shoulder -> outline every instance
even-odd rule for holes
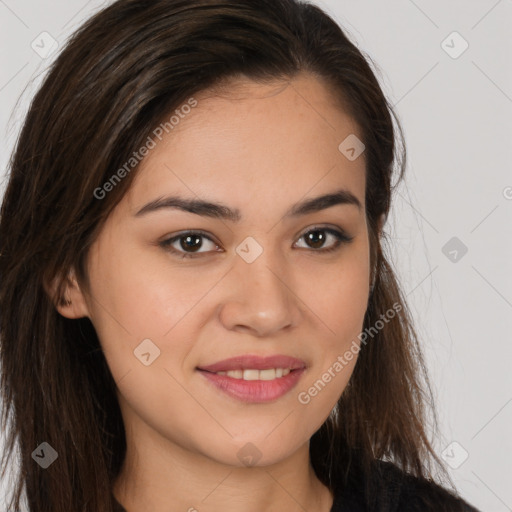
[[[406,473],[395,465],[389,462],[379,461],[380,473],[382,476],[384,484],[393,483],[398,490],[396,498],[396,512],[423,512],[427,511],[444,512],[479,512],[473,507],[449,490],[431,480],[417,477]]]
[[[478,512],[478,510],[450,491],[431,480],[416,477],[405,472],[392,463],[384,461],[377,461],[369,482],[363,482],[361,478],[352,476],[345,489],[338,488],[331,512],[353,512],[357,511],[390,512]],[[365,502],[364,497],[365,491],[369,494],[368,498]]]

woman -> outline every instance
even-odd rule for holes
[[[9,507],[17,511],[24,487],[30,511],[245,511],[476,510],[432,479],[434,465],[442,465],[430,444],[424,427],[431,398],[423,360],[401,291],[382,250],[383,225],[390,208],[393,172],[402,177],[405,159],[397,149],[392,112],[366,60],[335,23],[317,7],[293,0],[122,0],[109,5],[80,28],[61,53],[33,101],[15,151],[1,213],[0,302],[3,420],[10,436],[6,460],[19,442],[21,469]]]

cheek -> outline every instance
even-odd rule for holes
[[[89,268],[91,287],[91,302],[93,322],[101,331],[111,325],[117,331],[121,330],[137,339],[143,337],[160,336],[172,327],[174,319],[183,315],[187,306],[187,301],[183,294],[183,287],[174,279],[170,279],[169,270],[163,262],[148,258],[147,252],[140,248],[121,241],[108,240],[109,243],[99,243],[91,254]]]
[[[320,273],[315,281],[314,286],[310,286],[306,300],[318,319],[316,340],[322,349],[319,353],[319,365],[307,384],[313,388],[303,389],[307,395],[304,402],[311,400],[309,407],[321,416],[328,413],[344,390],[353,372],[359,353],[360,342],[359,337],[363,328],[364,319],[368,304],[369,282],[369,267],[368,246],[365,242],[353,248],[330,271]]]
[[[368,296],[368,278],[366,274],[367,265],[348,266],[344,269],[339,271],[335,278],[327,279],[318,282],[323,288],[323,293],[309,294],[308,301],[316,306],[315,312],[318,318],[318,326],[315,337],[317,342],[317,357],[314,369],[297,392],[297,401],[304,415],[311,420],[298,427],[310,435],[322,425],[343,393],[353,373],[359,354],[360,341],[359,336],[362,331]],[[311,421],[316,421],[311,432]]]
[[[169,380],[169,376],[163,373],[165,368],[178,373],[198,337],[198,330],[207,320],[206,316],[212,307],[207,312],[204,298],[220,279],[223,272],[201,271],[191,266],[181,268],[163,253],[154,252],[150,258],[147,250],[118,243],[100,243],[90,255],[89,273],[91,286],[90,309],[92,322],[99,338],[112,374],[116,382],[130,373],[129,380],[144,389],[161,388],[162,384],[155,381],[155,371]],[[153,361],[147,368],[143,363]],[[132,394],[133,389],[126,389],[127,393]]]
[[[365,244],[361,244],[361,247],[347,254],[346,258],[341,257],[339,263],[333,264],[331,268],[318,273],[313,282],[309,281],[309,286],[305,295],[307,303],[318,317],[322,328],[330,345],[340,348],[347,341],[358,334],[362,327],[368,304],[369,282],[369,266],[367,249]],[[303,287],[306,291],[306,283]]]

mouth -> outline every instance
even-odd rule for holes
[[[290,391],[297,383],[306,369],[306,363],[299,359],[282,355],[265,357],[246,355],[224,360],[210,365],[196,368],[214,388],[240,401],[248,403],[261,403],[275,401]]]
[[[254,375],[254,371],[263,371],[270,370],[279,371],[294,370],[306,368],[306,363],[302,360],[291,356],[283,355],[261,356],[248,354],[237,356],[211,364],[198,367],[199,370],[208,371],[213,373],[234,371],[240,371],[244,372],[247,370],[252,371],[247,375]],[[257,380],[250,378],[246,380]],[[233,378],[243,378],[241,376]]]
[[[292,371],[296,371],[296,369],[284,368],[271,368],[262,370],[254,369],[242,369],[214,372],[210,372],[218,375],[225,376],[235,379],[249,381],[257,381],[255,380],[269,381],[284,377]]]

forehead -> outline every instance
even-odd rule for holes
[[[180,193],[189,197],[199,196],[204,199],[220,199],[244,211],[252,205],[272,202],[291,203],[304,196],[315,195],[343,186],[357,196],[364,206],[365,172],[364,153],[355,160],[349,160],[338,148],[347,137],[362,138],[359,128],[353,119],[340,108],[330,90],[321,82],[309,75],[302,75],[292,80],[282,80],[264,84],[245,79],[194,95],[195,107],[181,111],[175,116],[172,130],[165,132],[142,162],[126,198],[132,212],[144,202],[166,193]]]

